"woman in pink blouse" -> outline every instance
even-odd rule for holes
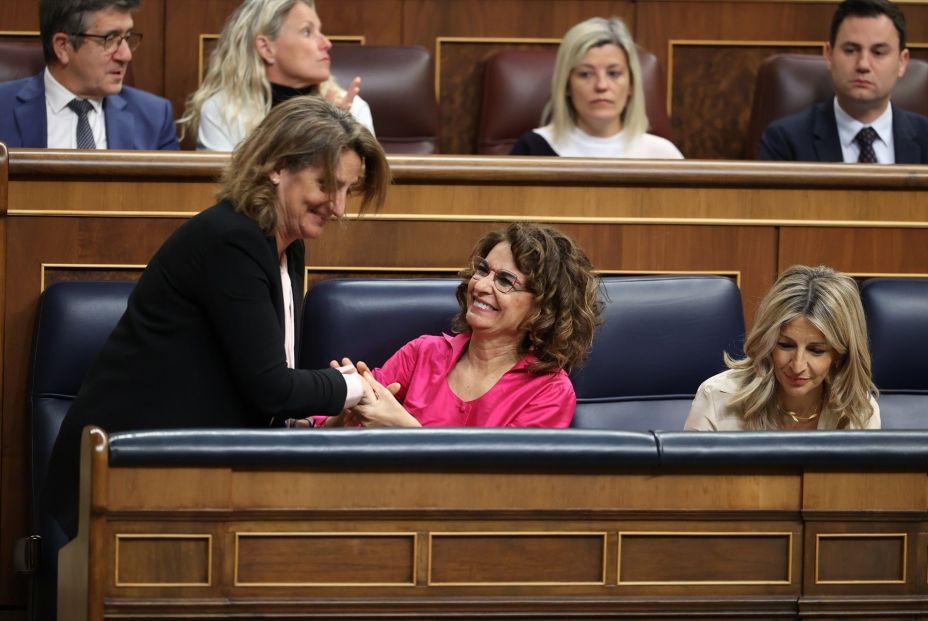
[[[468,265],[461,272],[462,281],[456,293],[461,308],[453,323],[456,335],[422,336],[401,348],[383,366],[370,372],[362,361],[356,366],[373,388],[376,399],[365,399],[362,404],[324,421],[325,426],[355,425],[388,427],[444,426],[567,427],[573,416],[577,399],[567,373],[586,358],[601,309],[598,281],[585,254],[569,237],[552,228],[528,223],[514,223],[504,230],[490,233],[477,242]]]

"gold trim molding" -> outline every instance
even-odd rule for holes
[[[677,586],[696,585],[713,586],[780,585],[791,585],[793,581],[793,533],[788,531],[652,531],[619,531],[617,545],[617,586]],[[787,563],[787,576],[785,580],[752,580],[718,581],[706,580],[666,581],[623,581],[621,568],[622,564],[622,539],[635,537],[719,537],[786,538],[788,548]]]
[[[247,532],[235,532],[233,568],[233,586],[239,587],[275,588],[282,587],[415,587],[416,583],[419,542],[418,532],[313,532],[298,531],[282,532],[273,531],[267,532]],[[279,537],[302,538],[407,538],[412,540],[412,582],[354,582],[350,583],[332,582],[282,582],[278,583],[262,582],[257,583],[240,581],[239,576],[240,554],[239,541],[244,538],[281,538]]]
[[[814,585],[864,585],[887,584],[905,584],[907,580],[908,538],[908,533],[817,533],[815,540],[815,562]],[[888,539],[890,538],[901,539],[902,545],[901,580],[822,580],[820,576],[820,543],[822,539]]]
[[[152,588],[175,587],[208,587],[212,586],[213,543],[211,534],[149,533],[115,533],[115,539],[114,582],[116,587],[131,587]],[[131,539],[138,540],[144,539],[151,540],[186,540],[201,539],[207,541],[207,579],[205,583],[200,582],[184,583],[186,582],[170,583],[164,582],[150,583],[121,582],[119,578],[120,574],[120,541]]]
[[[607,531],[502,531],[482,532],[476,531],[448,532],[428,532],[427,577],[427,586],[483,587],[504,586],[606,586],[607,548]],[[487,538],[500,537],[544,537],[553,538],[602,537],[602,555],[601,580],[589,582],[584,581],[568,582],[526,581],[463,582],[441,582],[432,580],[433,556],[433,540],[440,537],[457,538],[478,537]]]

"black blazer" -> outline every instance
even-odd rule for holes
[[[266,237],[252,219],[234,211],[232,205],[224,201],[189,220],[170,237],[151,260],[128,301],[127,309],[97,357],[62,425],[51,458],[42,502],[71,538],[76,534],[80,435],[84,425],[95,424],[109,432],[130,430],[208,427],[266,427],[280,424],[284,418],[314,414],[337,414],[344,404],[347,386],[335,369],[316,371],[287,369],[284,347],[284,313],[279,263],[274,237]],[[295,304],[294,315],[299,318],[304,282],[304,247],[302,241],[292,244],[286,251]]]
[[[768,160],[824,162],[843,162],[843,155],[838,134],[833,98],[814,105],[796,114],[776,120],[765,129],[762,135],[759,159]],[[893,135],[896,164],[917,164],[928,163],[928,118],[902,109],[893,104]]]

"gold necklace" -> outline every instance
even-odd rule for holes
[[[777,400],[776,405],[777,410],[782,416],[790,418],[796,424],[810,422],[818,418],[820,414],[821,404],[806,415],[801,415],[794,411],[784,410]]]

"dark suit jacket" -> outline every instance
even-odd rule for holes
[[[843,162],[843,155],[838,134],[833,99],[816,104],[796,114],[776,120],[765,129],[762,135],[759,159],[768,160],[824,162]],[[896,164],[915,164],[928,163],[928,118],[904,110],[893,105],[893,135]]]
[[[153,150],[179,149],[171,104],[165,99],[135,88],[124,86],[119,94],[105,97],[103,102],[108,149]],[[10,147],[47,148],[47,120],[44,77],[44,72],[34,76],[11,82],[0,84],[0,140]]]
[[[315,371],[287,368],[284,346],[284,311],[278,258],[274,239],[265,237],[253,220],[235,211],[230,203],[223,202],[190,219],[171,236],[151,260],[128,301],[127,309],[92,365],[78,395],[63,422],[54,448],[43,492],[43,504],[72,538],[76,533],[80,433],[85,425],[94,424],[108,431],[208,427],[265,427],[281,424],[284,418],[339,413],[346,397],[346,384],[336,369]],[[301,240],[286,249],[297,317],[304,284],[304,246]],[[300,342],[298,321],[295,342]]]

